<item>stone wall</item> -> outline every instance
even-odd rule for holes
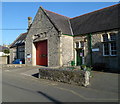
[[[117,56],[103,56],[103,47],[102,38],[102,34],[106,33],[104,32],[96,32],[98,33],[93,33],[91,37],[92,41],[91,44],[92,42],[92,50],[94,49],[98,49],[98,51],[92,51],[92,65],[94,66],[95,64],[99,66],[100,67],[104,67],[109,70],[112,71],[116,72],[116,71],[120,70],[119,68],[120,66],[119,67],[120,63],[119,64],[120,60],[119,62],[120,58],[120,53],[119,55],[120,46],[119,48],[120,43],[119,38],[120,40],[120,34],[117,34],[116,40],[117,46]],[[88,37],[88,35],[80,35],[82,36],[78,36],[74,37],[74,43],[78,41],[81,41],[86,38],[87,40],[85,43],[85,49],[84,47],[85,52],[84,50],[85,54],[85,64],[89,65],[90,61],[90,55],[88,46],[90,41]],[[116,34],[118,30],[112,30],[110,31],[105,31],[108,33],[112,32],[116,32]],[[75,59],[75,54],[74,57]],[[74,50],[75,52],[75,49]]]
[[[120,72],[120,30],[119,28],[118,33],[117,44],[117,48],[118,52],[117,50],[118,55],[117,53],[118,61],[118,67]]]
[[[60,62],[59,49],[60,39],[59,41],[59,36],[58,32],[53,25],[49,20],[47,16],[46,16],[41,8],[40,7],[36,15],[30,28],[28,32],[28,34],[26,38],[26,44],[25,48],[26,52],[25,51],[26,55],[25,57],[28,55],[26,54],[30,54],[31,55],[31,59],[29,62],[26,57],[26,65],[27,64],[37,65],[36,64],[36,48],[34,44],[36,42],[44,40],[47,40],[48,44],[47,42],[48,48],[48,66],[57,66],[61,65],[59,64]],[[34,34],[35,35],[37,34],[41,34],[40,37],[41,38],[39,38],[34,41],[33,42],[34,38]]]
[[[24,59],[25,57],[25,45],[21,45],[23,46],[18,46],[18,59]]]
[[[61,51],[61,55],[62,59],[61,57],[62,65],[63,66],[69,65],[72,60],[74,60],[73,57],[73,37],[71,36],[63,35],[60,37]]]
[[[26,52],[25,52],[27,57],[27,54],[30,54],[31,56],[31,60],[28,61],[26,57],[26,64],[29,64],[36,65],[36,47],[34,43],[37,42],[44,41],[42,40],[47,40],[48,56],[48,66],[52,67],[61,66],[67,65],[68,63],[69,62],[73,60],[73,38],[72,36],[68,36],[63,34],[57,30],[56,29],[55,27],[50,21],[41,8],[40,8],[37,13],[33,22],[28,32],[28,34],[26,38],[26,44],[25,48]],[[38,38],[35,37],[36,34],[39,34],[40,37]]]
[[[104,66],[107,70],[106,71],[108,70],[116,72],[118,69],[118,64],[119,66],[118,61],[118,54],[119,56],[118,51],[119,45],[118,41],[119,40],[116,40],[117,47],[117,56],[103,56],[103,47],[102,38],[102,34],[106,33],[105,32],[101,32],[93,34],[92,35],[92,49],[97,49],[98,47],[99,51],[94,51],[92,52],[92,56],[93,66],[95,64],[99,64],[99,66],[104,65]],[[111,31],[107,31],[107,33],[114,32],[116,32],[117,34],[117,30],[113,30]],[[117,39],[119,39],[118,38],[118,33],[117,35],[116,39]]]
[[[85,36],[78,36],[74,37],[73,41],[74,43],[74,60],[76,64],[76,58],[77,58],[76,54],[78,53],[76,53],[75,44],[76,42],[85,41],[84,44],[84,49],[85,63],[83,64],[89,65],[90,63],[90,57],[88,47],[88,39],[87,35],[83,35]],[[85,40],[86,38],[86,42]]]
[[[83,71],[79,71],[75,70],[77,71],[69,70],[64,70],[60,69],[62,70],[56,69],[45,69],[41,68],[43,69],[39,69],[39,78],[47,79],[60,82],[71,84],[79,85],[80,86],[84,85],[85,81],[85,74],[84,76],[85,72]]]
[[[6,56],[0,56],[0,64],[8,64],[8,57]]]
[[[25,45],[20,46],[11,48],[10,49],[10,65],[15,59],[19,58],[17,59],[24,59],[25,57]]]
[[[12,63],[17,56],[17,50],[15,46],[14,48],[10,48],[10,63]]]
[[[95,65],[93,64],[98,64],[98,63],[102,65],[103,62],[104,64],[103,60],[104,62],[103,57],[103,46],[101,42],[102,42],[101,39],[102,41],[101,37],[103,36],[100,36],[104,33],[95,33],[97,34],[92,34],[92,39],[91,37],[92,41],[92,49],[98,49],[98,51],[92,51],[92,64]]]

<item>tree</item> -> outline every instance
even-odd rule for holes
[[[9,54],[10,53],[9,49],[5,49],[2,51],[6,54]]]

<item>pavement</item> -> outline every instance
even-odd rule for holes
[[[120,75],[113,73],[98,72],[94,71],[92,72],[92,76],[93,76],[90,81],[91,85],[86,88],[87,87],[78,86],[62,83],[51,81],[44,79],[39,79],[31,75],[38,73],[38,68],[39,70],[40,66],[34,66],[36,67],[30,66],[26,66],[24,67],[4,68],[2,70],[2,80],[3,102],[58,102],[62,104],[62,102],[118,102],[118,76]]]

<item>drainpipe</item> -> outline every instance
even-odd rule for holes
[[[90,32],[89,37],[89,46],[90,58],[90,66],[92,66],[92,34]]]

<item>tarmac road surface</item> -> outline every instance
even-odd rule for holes
[[[2,74],[2,98],[3,102],[59,102],[59,104],[62,104],[62,102],[117,102],[118,100],[118,74],[109,73],[97,72],[93,72],[93,78],[91,78],[91,85],[87,88],[84,87],[67,84],[51,81],[43,79],[39,79],[32,76],[30,74],[37,73],[38,69],[38,67],[24,67],[22,68],[7,68],[3,69]]]

